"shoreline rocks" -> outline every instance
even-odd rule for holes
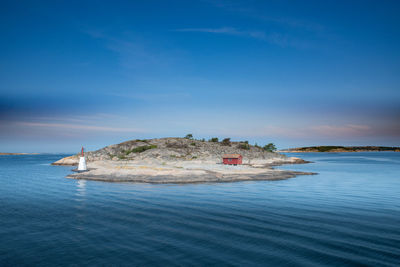
[[[300,175],[310,175],[315,173],[293,171],[287,170],[279,170],[272,168],[270,164],[262,166],[244,165],[233,166],[199,161],[193,162],[168,163],[163,165],[157,164],[149,164],[134,162],[126,162],[124,163],[112,161],[96,161],[89,164],[90,168],[87,172],[74,173],[67,176],[67,178],[92,180],[112,182],[128,182],[151,183],[175,183],[179,184],[217,182],[228,182],[258,180],[279,180],[291,178]],[[287,161],[286,164],[292,164]],[[278,162],[273,165],[278,165]]]
[[[79,161],[79,160],[78,156],[69,156],[64,158],[63,158],[55,162],[51,163],[51,165],[66,166],[73,166],[78,165]]]

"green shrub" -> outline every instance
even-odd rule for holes
[[[276,148],[274,144],[272,143],[270,143],[266,145],[262,148],[266,151],[271,152],[277,151],[276,150]]]
[[[317,148],[319,152],[326,152],[336,149],[346,149],[345,147],[341,146],[318,146]]]
[[[217,137],[214,137],[210,139],[209,142],[218,142],[219,141]]]
[[[189,145],[196,146],[196,144],[197,143],[193,142]]]
[[[250,145],[247,143],[240,143],[238,146],[239,149],[243,149],[248,150],[250,149]]]
[[[126,159],[126,156],[124,155],[118,155],[118,159],[122,160]]]
[[[230,138],[226,138],[222,140],[221,144],[226,146],[230,146],[231,145]]]
[[[126,154],[127,155],[129,155],[131,153],[140,153],[145,151],[151,149],[157,148],[157,145],[143,145],[145,146],[140,146],[132,149],[130,150],[123,150],[122,152]]]
[[[143,142],[147,143],[150,141],[146,139],[137,139],[134,141],[139,142]]]
[[[187,139],[193,139],[193,135],[192,134],[188,134],[184,137]]]

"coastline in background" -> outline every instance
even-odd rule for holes
[[[335,152],[333,153],[342,152],[387,152],[389,151],[400,152],[400,147],[375,146],[310,146],[308,147],[303,147],[286,149],[278,151],[279,152],[294,153],[315,152]]]

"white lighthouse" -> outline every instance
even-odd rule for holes
[[[84,151],[83,147],[82,147],[80,159],[79,160],[78,171],[86,171],[87,169],[86,160],[84,155]]]

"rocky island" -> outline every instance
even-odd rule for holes
[[[222,143],[214,138],[209,141],[201,140],[195,140],[191,138],[161,138],[159,139],[133,140],[105,147],[99,150],[85,153],[88,164],[88,171],[74,173],[67,176],[69,178],[94,180],[114,182],[172,183],[228,182],[237,181],[260,180],[280,180],[313,173],[282,170],[278,170],[271,167],[276,165],[308,163],[300,158],[288,157],[282,154],[267,151],[262,147],[250,145],[246,142],[232,142],[227,138]],[[235,166],[222,164],[222,155],[232,153],[240,153],[243,157],[243,164]],[[53,163],[53,165],[77,165],[79,160],[79,154],[64,158]]]

